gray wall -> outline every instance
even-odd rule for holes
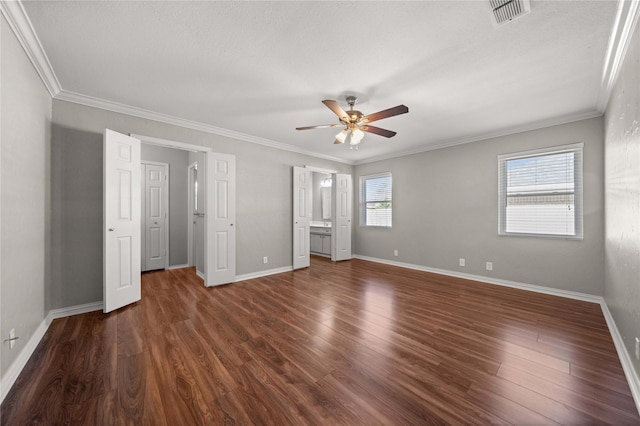
[[[65,128],[53,123],[51,133],[51,185],[52,189],[51,204],[51,281],[51,308],[63,308],[102,300],[102,261],[103,241],[102,222],[103,212],[102,157],[102,134]],[[95,282],[100,283],[100,288],[96,288]],[[71,288],[69,283],[76,283]]]
[[[383,172],[393,172],[393,227],[389,229],[376,229],[359,227],[358,206],[354,206],[356,229],[355,243],[357,254],[423,266],[597,295],[603,295],[603,265],[603,120],[601,117],[553,127],[357,166],[354,178],[354,198],[359,195],[359,176]],[[497,155],[559,145],[569,144],[584,141],[584,241],[527,237],[498,236],[498,180]],[[485,271],[485,261],[493,261],[493,271]],[[466,258],[466,267],[457,266],[460,257]],[[399,257],[393,257],[393,249],[399,250]]]
[[[605,239],[605,299],[623,339],[626,348],[634,364],[636,371],[640,373],[640,363],[634,357],[634,338],[640,334],[640,138],[640,25],[637,25],[616,84],[612,93],[605,115],[605,208],[606,214]]]
[[[0,180],[1,232],[0,265],[1,337],[6,338],[13,327],[19,339],[11,351],[6,344],[1,344],[1,374],[2,378],[49,311],[48,291],[49,205],[50,190],[49,182],[51,100],[50,95],[3,17],[0,20],[1,56],[0,81],[1,175]]]
[[[64,169],[57,167],[53,171],[55,180],[65,180],[64,185],[87,185],[97,188],[102,185],[102,168],[84,164],[88,160],[92,162],[102,158],[102,133],[105,127],[123,133],[133,133],[211,147],[217,152],[235,155],[237,164],[237,275],[290,266],[292,262],[292,166],[309,165],[337,170],[342,173],[354,173],[351,166],[171,125],[58,100],[53,100],[53,150],[66,153],[57,156],[58,160],[64,162]],[[58,244],[55,248],[56,263],[51,267],[61,273],[62,267],[71,266],[69,253],[76,253],[80,258],[73,264],[74,270],[65,274],[65,280],[56,280],[53,284],[54,301],[52,308],[65,307],[102,300],[102,200],[100,191],[85,194],[82,204],[86,210],[79,212],[64,206],[65,200],[55,194],[52,201],[53,209],[63,209],[66,215],[56,217],[61,223],[72,224],[79,219],[85,219],[83,212],[92,212],[82,224],[88,238],[80,240],[74,236],[58,232]],[[269,264],[262,264],[262,256],[268,256]],[[82,145],[83,150],[65,149]],[[67,192],[64,188],[60,188],[61,196]],[[79,170],[72,173],[66,170]]]
[[[169,266],[186,265],[188,261],[188,231],[187,227],[188,195],[188,170],[189,151],[150,145],[142,143],[141,160],[169,163]]]

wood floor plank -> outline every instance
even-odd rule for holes
[[[44,424],[102,425],[127,424],[180,425],[211,424],[312,425],[479,425],[490,424],[541,425],[640,424],[640,418],[599,305],[358,260],[335,263],[313,256],[312,267],[206,289],[193,268],[149,272],[142,275],[142,301],[108,314],[95,312],[54,320],[0,407],[1,425]]]
[[[636,419],[637,415],[632,414],[629,409],[633,408],[636,404],[627,404],[624,408],[619,408],[627,398],[621,395],[616,398],[612,393],[594,391],[599,396],[595,399],[591,396],[585,396],[583,391],[563,387],[551,381],[542,378],[535,374],[503,364],[498,373],[498,377],[505,379],[526,388],[578,410],[582,411],[591,416],[605,422],[611,422],[615,424],[628,424]]]
[[[513,356],[503,361],[501,368],[510,370],[515,369],[520,370],[527,374],[563,387],[584,397],[594,399],[613,407],[632,413],[635,408],[633,401],[628,398],[626,393],[621,393],[606,385],[606,381],[601,382],[588,382],[581,378],[568,374],[559,371],[529,360]]]
[[[504,397],[496,394],[490,391],[472,386],[467,393],[466,398],[470,401],[483,406],[491,406],[495,414],[505,421],[511,424],[532,425],[557,425],[560,424]]]

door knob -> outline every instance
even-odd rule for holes
[[[108,231],[112,232],[116,230],[114,228],[110,228],[109,227]]]

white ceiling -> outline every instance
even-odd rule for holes
[[[600,115],[597,102],[601,90],[607,49],[619,4],[614,1],[531,1],[531,13],[500,27],[493,26],[488,1],[401,2],[287,1],[279,2],[207,1],[144,2],[122,1],[27,1],[22,3],[64,94],[78,94],[241,133],[249,140],[266,140],[355,163],[480,139],[485,137]],[[358,109],[367,114],[401,104],[408,105],[410,113],[376,122],[377,126],[398,132],[391,140],[368,133],[358,151],[332,143],[339,129],[296,131],[294,127],[336,123],[338,118],[320,102],[324,99],[338,99],[346,110],[345,94],[358,95]]]

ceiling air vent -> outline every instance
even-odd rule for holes
[[[495,24],[500,25],[507,23],[526,14],[530,11],[530,4],[529,0],[489,0],[493,15]]]

